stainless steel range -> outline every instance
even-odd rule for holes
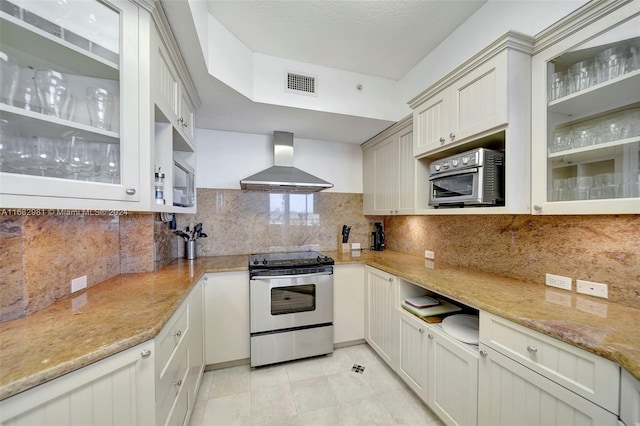
[[[251,324],[251,366],[253,367],[329,353],[333,352],[333,259],[316,252],[278,253],[252,254],[249,259]]]

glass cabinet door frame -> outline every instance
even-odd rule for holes
[[[603,2],[593,6],[589,4],[548,30],[538,35],[532,65],[532,214],[640,214],[640,197],[579,200],[573,201],[553,201],[549,199],[551,172],[549,165],[548,142],[552,133],[548,121],[548,81],[549,75],[548,62],[596,37],[610,31],[614,31],[617,26],[633,19],[640,20],[640,2],[617,1],[619,2]],[[631,105],[640,102],[640,88],[637,94],[625,92],[623,105]],[[603,105],[602,112],[593,107],[593,115],[616,109],[622,105]],[[640,82],[640,69],[629,73],[634,82]],[[584,9],[588,6],[592,8],[585,16]],[[586,100],[575,97],[578,103]],[[596,98],[600,92],[592,91]],[[613,90],[610,85],[606,90]]]
[[[119,62],[118,66],[119,88],[119,118],[119,131],[103,131],[84,124],[67,125],[69,132],[78,132],[90,136],[95,133],[97,139],[119,141],[120,149],[120,183],[105,183],[10,173],[0,173],[0,204],[4,207],[52,207],[85,206],[89,208],[96,208],[100,206],[115,206],[111,201],[125,202],[117,205],[124,206],[141,200],[140,157],[139,129],[141,128],[139,107],[146,105],[140,103],[140,60],[139,7],[127,0],[95,0],[105,7],[109,7],[118,13],[120,29],[119,40]],[[20,113],[25,126],[30,124],[24,119],[48,122],[59,125],[62,120],[51,119],[38,113],[24,114]],[[69,48],[65,41],[59,43],[62,54],[68,54],[70,58],[82,57],[81,49]],[[2,114],[11,114],[11,107],[3,105]],[[110,67],[106,63],[101,65],[96,59],[96,67]],[[42,42],[47,38],[55,44],[55,37],[42,37]]]

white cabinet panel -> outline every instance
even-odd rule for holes
[[[334,344],[355,341],[364,339],[364,309],[365,303],[364,296],[365,292],[364,285],[364,265],[360,264],[355,264],[351,265],[334,265]]]
[[[413,213],[415,206],[415,159],[413,155],[413,130],[410,116],[366,143],[363,147],[363,171],[364,213],[370,215],[388,215]]]
[[[429,342],[428,361],[428,382],[427,401],[430,408],[448,425],[477,425],[478,399],[478,353],[448,336],[436,326],[430,326],[428,333]]]
[[[397,289],[397,277],[372,267],[366,266],[365,338],[369,344],[390,367],[395,370],[397,357],[398,343],[398,332],[396,307]]]
[[[152,342],[147,342],[105,359],[19,394],[0,402],[0,422],[4,425],[42,425],[79,424],[150,425],[155,423],[154,378],[154,346]],[[142,356],[148,350],[150,355]]]
[[[398,308],[399,324],[399,339],[400,343],[399,347],[398,366],[397,372],[423,401],[427,402],[427,372],[428,366],[427,362],[428,356],[427,324],[416,317],[400,308]]]
[[[414,148],[413,152],[415,156],[435,150],[447,142],[450,127],[449,122],[449,90],[448,88],[438,93],[415,108],[413,113],[414,139]]]
[[[208,273],[204,278],[205,361],[208,365],[250,358],[250,332],[249,277],[248,271]]]
[[[626,426],[640,426],[640,381],[635,378],[623,368],[622,373],[621,385],[620,404],[620,418]]]
[[[484,355],[481,359],[479,395],[479,424],[491,426],[532,425],[564,426],[575,425],[617,425],[617,416],[598,406],[490,348],[481,343],[480,348]]]

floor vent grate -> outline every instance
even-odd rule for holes
[[[357,373],[363,374],[365,367],[357,364],[354,364],[352,368],[352,372],[353,371]]]

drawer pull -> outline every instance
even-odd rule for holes
[[[180,387],[182,384],[182,379],[180,379],[178,380],[174,383],[176,387]]]
[[[419,327],[419,332],[422,333],[424,333],[424,329],[420,328]]]
[[[146,349],[141,352],[141,357],[146,358],[148,358],[151,354],[151,350],[147,349]]]
[[[527,351],[531,353],[535,353],[539,350],[534,346],[527,346]]]
[[[445,140],[442,136],[439,140],[439,141],[442,145],[445,141]]]
[[[175,334],[176,337],[180,337],[182,335],[182,331],[180,330],[178,330]]]
[[[433,339],[435,337],[429,333],[428,336],[429,339]]]
[[[488,353],[486,351],[482,350],[480,350],[479,353],[483,358],[487,357]]]

